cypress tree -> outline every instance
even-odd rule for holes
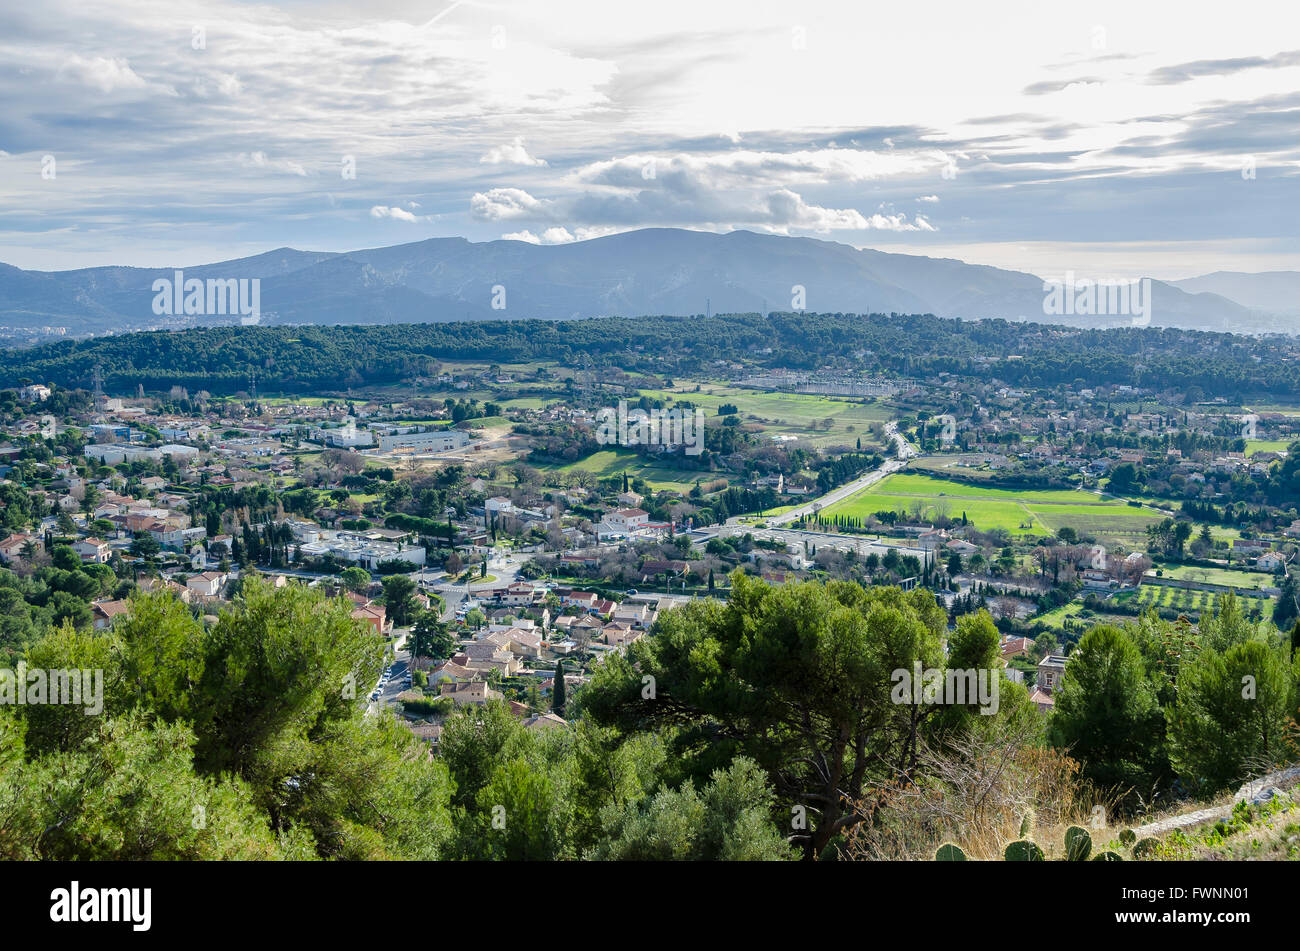
[[[563,715],[566,699],[566,686],[564,676],[563,660],[557,661],[552,694],[552,710],[558,715]]]

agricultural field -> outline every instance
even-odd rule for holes
[[[1144,584],[1133,598],[1133,602],[1143,607],[1154,606],[1172,610],[1192,616],[1213,610],[1218,594],[1212,592],[1198,591]],[[1257,610],[1264,616],[1268,616],[1272,609],[1272,597],[1240,591],[1236,594],[1247,616]]]
[[[862,439],[864,448],[874,443],[870,430],[872,422],[886,423],[896,415],[886,404],[875,401],[783,392],[765,392],[716,384],[684,382],[669,390],[640,390],[641,394],[652,399],[663,400],[669,407],[681,402],[688,402],[704,410],[709,419],[716,419],[719,405],[728,404],[736,406],[743,424],[757,424],[765,433],[794,435],[817,446],[836,445],[855,445],[858,438]],[[830,420],[829,428],[825,427],[825,420]]]
[[[1081,624],[1089,627],[1100,624],[1111,624],[1119,626],[1132,622],[1132,618],[1124,615],[1101,612],[1089,612],[1081,600],[1075,600],[1031,619],[1035,623],[1040,622],[1051,628],[1062,630],[1069,626]]]
[[[1214,584],[1228,586],[1244,591],[1277,586],[1277,580],[1271,575],[1265,573],[1203,567],[1190,565],[1163,565],[1159,567],[1160,577],[1183,581]]]
[[[630,478],[641,478],[657,490],[669,489],[681,492],[689,491],[698,479],[705,482],[718,478],[715,473],[655,467],[649,464],[634,451],[623,449],[601,450],[581,460],[563,465],[533,465],[541,471],[571,472],[579,470],[589,472],[598,478],[620,475],[625,471]]]
[[[1060,527],[1070,527],[1083,534],[1132,546],[1145,539],[1145,528],[1160,519],[1154,513],[1080,490],[1012,490],[972,485],[917,473],[898,473],[827,509],[824,514],[864,518],[877,511],[890,510],[925,518],[966,516],[980,531],[1003,529],[1013,535],[1053,535]]]

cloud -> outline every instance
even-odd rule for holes
[[[547,167],[547,161],[530,155],[524,146],[522,137],[516,137],[512,144],[499,146],[493,148],[479,160],[481,164],[530,166],[539,167]]]
[[[238,161],[246,168],[256,168],[282,172],[298,176],[306,176],[307,172],[301,164],[288,160],[271,160],[264,151],[256,151],[249,153],[240,153],[237,157]]]
[[[1023,94],[1031,96],[1045,95],[1064,91],[1073,87],[1099,85],[1106,81],[1102,78],[1088,76],[1065,81],[1057,80],[1051,80],[1036,82],[1024,87]]]
[[[673,188],[714,188],[761,185],[852,183],[922,172],[933,165],[933,161],[918,153],[840,148],[825,148],[784,152],[741,149],[707,154],[635,155],[592,163],[578,170],[575,178],[586,183],[619,187],[643,187],[648,177]]]
[[[486,192],[475,193],[471,198],[470,205],[472,215],[480,220],[495,221],[541,217],[546,213],[548,202],[535,198],[523,189],[507,187],[492,189]]]
[[[564,227],[555,226],[547,229],[539,236],[526,229],[521,231],[501,235],[503,240],[514,240],[523,241],[534,244],[550,245],[571,243],[578,239]]]
[[[396,206],[389,206],[375,205],[370,210],[370,216],[376,218],[388,218],[405,222],[415,223],[419,220],[414,214]]]
[[[928,195],[917,197],[915,201],[929,203],[937,203],[941,200],[937,195]]]
[[[142,89],[148,86],[145,80],[136,74],[126,59],[117,57],[86,57],[73,53],[58,70],[59,78],[68,79],[99,90],[104,93],[110,93],[122,89]]]
[[[1279,53],[1271,57],[1257,56],[1194,61],[1160,68],[1149,73],[1146,82],[1157,85],[1175,84],[1206,76],[1222,76],[1253,69],[1270,68],[1284,68],[1300,65],[1300,50]]]

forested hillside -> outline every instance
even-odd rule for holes
[[[439,359],[499,362],[553,361],[573,367],[589,358],[596,367],[616,366],[625,371],[683,375],[722,360],[754,367],[874,371],[892,376],[934,379],[941,373],[995,378],[1020,386],[1131,384],[1183,390],[1194,398],[1294,395],[1300,388],[1300,341],[1287,337],[1260,338],[1159,328],[1084,330],[993,320],[974,322],[928,316],[827,314],[751,314],[685,318],[673,317],[611,318],[571,321],[493,321],[385,326],[207,328],[177,332],[149,332],[0,352],[0,386],[15,386],[22,378],[88,388],[95,364],[101,364],[110,390],[165,390],[175,385],[222,394],[245,388],[252,370],[265,391],[309,392],[317,389],[399,382],[426,373]]]

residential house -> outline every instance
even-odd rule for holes
[[[228,579],[228,575],[219,571],[208,571],[190,577],[186,582],[187,588],[195,595],[201,598],[215,598],[219,596]]]
[[[129,602],[125,600],[109,600],[91,603],[93,629],[97,631],[105,630],[111,626],[115,618],[129,613],[130,607]]]
[[[110,559],[110,550],[107,543],[97,538],[90,537],[76,542],[71,547],[80,556],[83,563],[104,564]]]

